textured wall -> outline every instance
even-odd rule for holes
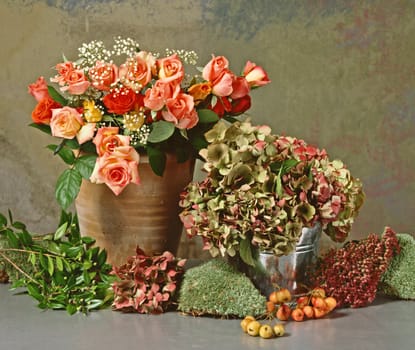
[[[0,145],[1,152],[0,183],[1,198],[0,213],[12,208],[16,217],[28,223],[33,230],[43,231],[55,229],[59,210],[54,199],[54,185],[57,175],[65,167],[44,148],[51,139],[27,126],[34,103],[26,87],[40,75],[49,76],[54,73],[49,69],[60,60],[62,52],[69,57],[75,57],[77,48],[81,43],[96,39],[107,41],[117,35],[134,37],[141,42],[142,47],[161,52],[165,47],[195,49],[199,54],[201,64],[208,62],[211,52],[227,56],[234,70],[241,69],[247,58],[268,69],[272,84],[254,93],[252,113],[255,122],[270,124],[275,132],[299,137],[328,151],[332,158],[338,157],[345,161],[355,176],[360,177],[365,185],[367,200],[353,229],[353,237],[359,238],[371,232],[380,232],[386,224],[398,231],[413,232],[413,212],[415,208],[415,83],[415,31],[414,2],[407,0],[350,1],[331,0],[228,0],[97,0],[93,1],[57,0],[3,0],[0,4],[0,21],[3,34],[0,77],[1,90]]]

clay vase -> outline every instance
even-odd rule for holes
[[[108,262],[113,265],[118,266],[126,262],[127,257],[134,255],[137,245],[148,255],[157,255],[167,250],[176,255],[182,233],[183,227],[178,215],[180,211],[179,204],[180,194],[193,177],[194,167],[194,159],[178,164],[174,155],[168,155],[164,174],[162,178],[153,173],[146,156],[140,156],[139,173],[141,185],[130,184],[117,196],[104,184],[96,184],[83,180],[80,192],[75,202],[80,227],[81,235],[94,238],[97,246],[106,249],[108,256]]]

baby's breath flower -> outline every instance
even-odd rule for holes
[[[115,45],[114,43],[113,47],[112,54],[116,56],[126,55],[128,57],[134,57],[136,53],[140,51],[139,46],[140,46],[138,42],[131,38],[123,38],[120,36],[114,38]]]
[[[109,61],[111,57],[111,52],[105,48],[104,42],[94,40],[88,43],[83,43],[81,47],[78,50],[79,54],[78,55],[80,59],[76,62],[80,67],[88,69],[94,66],[97,61]]]
[[[198,56],[196,52],[192,50],[182,50],[184,49],[177,50],[166,48],[165,50],[166,56],[170,56],[174,54],[176,54],[182,59],[184,63],[191,65],[195,65],[197,64]]]
[[[141,146],[145,146],[147,143],[148,138],[151,130],[149,126],[145,124],[143,125],[142,125],[140,129],[131,133],[130,134],[130,145],[134,147]]]

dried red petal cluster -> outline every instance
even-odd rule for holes
[[[356,241],[348,242],[343,248],[330,250],[322,259],[313,278],[315,285],[319,285],[323,286],[327,294],[334,297],[337,301],[339,306],[361,307],[370,304],[375,298],[379,281],[382,275],[386,270],[390,262],[395,254],[399,253],[399,244],[395,232],[390,228],[386,226],[382,237],[372,233],[367,238],[360,241]]]
[[[127,259],[127,263],[119,267],[113,267],[113,273],[120,279],[113,283],[114,296],[113,309],[128,312],[149,313],[161,313],[167,310],[173,301],[172,297],[177,288],[177,285],[184,271],[183,267],[186,261],[185,259],[176,259],[173,254],[167,251],[158,256],[148,256],[137,246],[136,256],[132,256]]]

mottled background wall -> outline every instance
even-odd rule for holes
[[[275,133],[296,136],[327,150],[331,156],[343,159],[355,175],[364,181],[367,200],[354,227],[352,237],[364,237],[370,232],[381,232],[386,224],[401,232],[413,232],[415,201],[415,40],[415,2],[407,0],[349,1],[331,0],[107,0],[1,0],[0,5],[0,21],[2,37],[0,63],[1,104],[0,131],[1,165],[0,169],[1,213],[11,208],[17,218],[28,223],[32,230],[49,231],[55,228],[59,212],[54,196],[54,185],[58,174],[64,167],[45,147],[51,140],[46,136],[27,126],[34,103],[26,87],[40,75],[52,76],[51,67],[59,61],[62,53],[73,58],[80,43],[96,39],[110,42],[115,35],[135,37],[143,47],[162,52],[165,47],[194,49],[199,53],[201,64],[208,61],[211,53],[228,56],[233,70],[238,71],[248,58],[268,69],[272,84],[254,93],[254,104],[251,110],[255,122],[271,124]]]

